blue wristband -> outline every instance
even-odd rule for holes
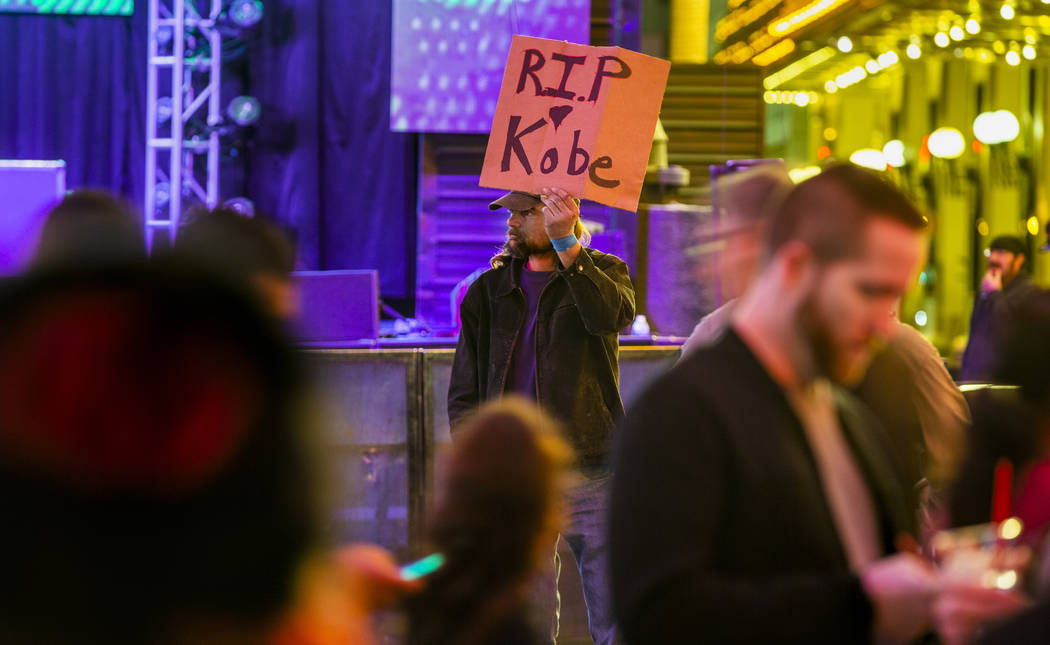
[[[578,238],[572,232],[568,235],[551,241],[553,248],[559,252],[566,251],[575,246],[578,242]]]

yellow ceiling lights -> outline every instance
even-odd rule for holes
[[[796,49],[796,45],[793,39],[788,38],[753,56],[751,60],[755,65],[762,66],[766,66],[786,56]]]
[[[839,75],[825,83],[825,88],[829,93],[849,87],[864,80],[867,76],[877,74],[897,64],[900,60],[898,55],[894,50],[881,53],[877,58],[867,60],[863,66],[859,65]],[[832,87],[836,89],[828,89]]]
[[[716,24],[715,35],[717,40],[724,41],[743,28],[755,22],[783,2],[783,0],[762,0],[746,8],[740,8],[729,13]]]
[[[835,56],[836,50],[829,46],[818,50],[784,67],[766,78],[763,83],[766,89],[775,89],[780,86],[812,68],[825,62]]]
[[[816,0],[774,22],[768,27],[769,33],[775,36],[786,36],[808,25],[849,2],[849,0]]]
[[[794,105],[800,107],[805,107],[818,101],[819,96],[816,92],[798,91],[765,91],[763,97],[765,104],[778,105]]]

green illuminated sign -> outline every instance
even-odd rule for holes
[[[0,13],[5,12],[51,14],[98,15],[132,15],[134,7],[134,0],[0,0]]]

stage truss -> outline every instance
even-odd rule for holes
[[[180,215],[187,199],[195,199],[213,209],[218,202],[220,153],[222,36],[218,27],[222,6],[221,0],[149,0],[149,29],[147,85],[145,220],[147,244],[152,247],[155,233],[164,232],[170,242],[178,230]]]

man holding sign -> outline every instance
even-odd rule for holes
[[[606,465],[612,430],[624,413],[618,387],[618,332],[634,318],[634,292],[626,264],[617,257],[582,247],[588,236],[579,219],[579,201],[560,188],[546,188],[537,195],[513,190],[494,201],[489,208],[509,210],[507,239],[502,252],[492,259],[493,268],[481,275],[469,289],[461,305],[462,327],[452,369],[448,398],[449,422],[454,434],[460,421],[485,400],[512,393],[532,399],[562,422],[576,454],[577,479],[567,494],[568,523],[562,534],[574,553],[582,578],[590,631],[595,644],[608,645],[616,640],[607,582],[605,509],[610,476]]]
[[[579,197],[634,211],[637,206],[670,63],[615,47],[595,47],[516,35],[512,42],[480,180],[482,186],[511,190],[489,206],[509,210],[507,242],[488,270],[470,287],[461,305],[462,329],[453,365],[448,401],[451,427],[484,400],[512,393],[530,398],[563,423],[577,456],[578,483],[568,493],[569,523],[563,534],[579,565],[592,639],[600,645],[612,644],[616,637],[606,581],[605,511],[610,475],[606,464],[612,429],[624,413],[618,385],[618,332],[634,319],[634,290],[624,261],[586,247],[587,235],[579,219]]]

